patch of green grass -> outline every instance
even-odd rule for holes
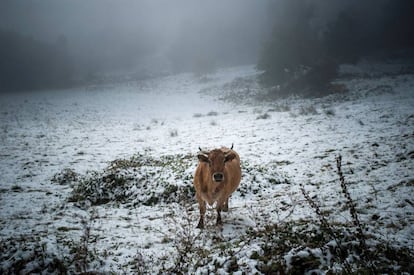
[[[330,116],[335,116],[335,111],[332,109],[325,109],[324,111],[325,115]]]
[[[27,235],[20,235],[5,239],[4,237],[0,243],[0,263],[9,263],[0,265],[0,274],[41,274],[43,270],[50,274],[67,274],[69,269],[70,263],[63,258],[48,251],[46,242],[43,242],[39,236]]]
[[[81,229],[77,227],[72,227],[60,226],[62,227],[58,227],[57,230],[62,232],[77,231]]]
[[[22,192],[23,190],[24,189],[20,186],[16,184],[12,186],[11,189],[12,192]]]
[[[218,116],[218,112],[214,111],[211,111],[207,113],[207,116]]]
[[[267,112],[258,116],[257,117],[256,119],[259,120],[259,119],[263,119],[263,120],[271,118],[271,117]]]

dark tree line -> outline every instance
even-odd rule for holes
[[[34,38],[21,35],[15,32],[0,30],[0,55],[1,59],[0,66],[0,91],[12,91],[66,87],[72,84],[73,80],[73,64],[67,48],[67,39],[63,36],[59,37],[55,43],[47,43],[36,40]]]
[[[414,1],[408,0],[388,0],[381,5],[379,14],[372,16],[369,8],[361,9],[357,4],[341,11],[336,17],[322,26],[315,27],[315,7],[312,2],[301,0],[288,0],[281,10],[274,9],[276,19],[273,30],[261,53],[257,67],[263,71],[261,82],[268,86],[276,86],[274,93],[283,96],[294,93],[305,95],[318,95],[329,92],[329,83],[336,77],[339,64],[346,63],[356,63],[362,56],[378,53],[386,54],[403,49],[414,48]],[[363,2],[369,7],[375,8],[378,1],[368,0]]]

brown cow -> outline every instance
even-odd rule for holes
[[[228,212],[228,201],[230,196],[239,186],[241,178],[240,156],[234,151],[232,145],[231,149],[224,147],[210,151],[204,151],[200,149],[198,155],[199,163],[194,176],[194,185],[196,192],[196,197],[199,204],[200,214],[199,222],[196,228],[204,228],[204,217],[206,210],[206,202],[211,206],[216,202],[217,217],[216,224],[222,224],[221,215],[221,210]]]

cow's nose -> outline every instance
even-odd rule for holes
[[[223,181],[224,178],[224,174],[222,173],[214,173],[213,176],[214,181],[219,182]]]

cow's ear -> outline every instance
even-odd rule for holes
[[[232,160],[237,156],[233,153],[230,153],[226,155],[225,158],[225,162],[227,162]]]
[[[203,154],[198,154],[197,156],[200,162],[209,162],[208,156],[207,156]]]

